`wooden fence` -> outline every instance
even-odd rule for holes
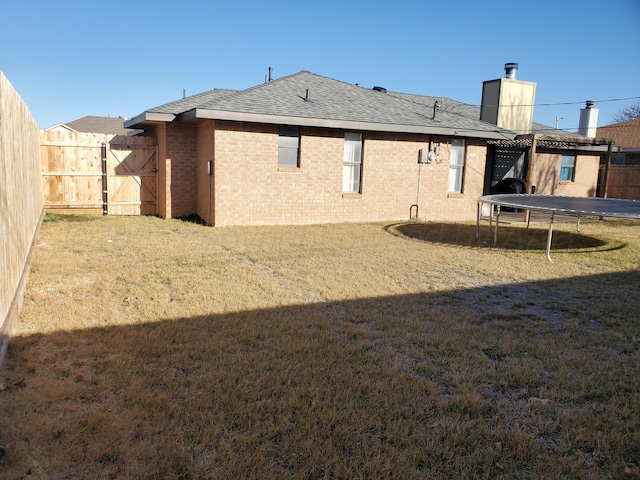
[[[148,137],[132,137],[76,132],[60,126],[53,129],[41,132],[42,179],[45,210],[65,213],[94,213],[114,215],[157,215],[157,176],[155,139]]]
[[[640,165],[612,165],[609,170],[607,185],[607,198],[613,198],[640,200]],[[604,178],[604,172],[605,166],[600,166],[600,179]]]
[[[39,128],[24,102],[0,70],[0,274],[0,367],[4,359],[9,338],[18,316],[18,312],[22,302],[28,276],[33,245],[43,213],[39,142]]]

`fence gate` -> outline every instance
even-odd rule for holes
[[[109,142],[107,149],[107,210],[109,215],[156,215],[158,211],[157,200],[157,165],[155,139],[147,137],[134,137],[116,136]]]
[[[56,127],[55,128],[41,132],[40,148],[44,203],[45,209],[66,213],[102,213],[103,207],[102,191],[103,187],[101,161],[101,144],[107,141],[107,135],[101,134],[79,133],[66,128]]]
[[[134,137],[75,132],[63,127],[56,128],[41,132],[41,150],[44,205],[46,209],[66,213],[104,213],[112,215],[154,215],[158,213],[157,198],[157,164],[155,139],[148,137]]]

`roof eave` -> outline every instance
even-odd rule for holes
[[[124,128],[134,128],[154,123],[171,122],[177,117],[173,114],[166,113],[152,112],[146,111],[124,122]]]
[[[407,133],[465,137],[489,139],[515,139],[516,133],[504,131],[481,131],[468,129],[439,126],[392,124],[346,120],[340,120],[319,118],[261,114],[242,112],[202,109],[196,108],[183,113],[177,116],[175,121],[187,121],[201,119],[222,120],[277,125],[284,125],[366,131],[397,133]]]

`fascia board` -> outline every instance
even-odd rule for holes
[[[279,125],[284,125],[351,130],[399,133],[407,133],[478,138],[489,139],[512,139],[516,136],[510,132],[490,131],[481,131],[459,128],[411,125],[389,124],[343,120],[285,116],[203,109],[196,108],[183,113],[176,117],[176,121],[186,121],[198,119],[208,119]]]
[[[173,114],[153,112],[144,112],[124,122],[124,126],[127,128],[134,128],[139,125],[146,123],[155,122],[171,122],[177,117]]]

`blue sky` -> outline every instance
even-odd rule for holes
[[[483,81],[504,77],[504,63],[518,62],[517,79],[537,82],[534,121],[553,126],[558,116],[560,128],[575,132],[585,100],[596,100],[600,126],[612,123],[612,115],[625,106],[640,101],[640,0],[537,0],[533,3],[510,0],[393,1],[364,0],[283,1],[219,1],[213,0],[149,1],[0,0],[0,68],[23,98],[42,129],[89,115],[133,117],[149,108],[181,98],[184,90],[190,95],[215,88],[244,89],[264,82],[270,65],[276,78],[304,70],[365,87],[381,86],[393,91],[445,97],[471,104],[480,104]]]

